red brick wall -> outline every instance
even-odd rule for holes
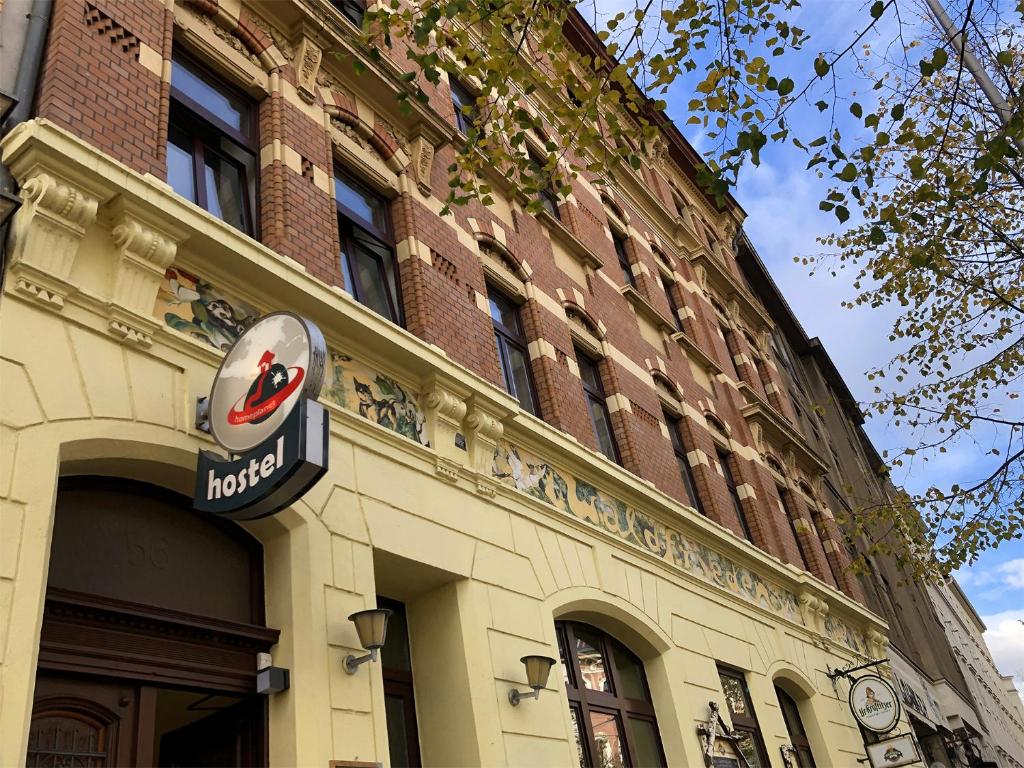
[[[547,229],[552,225],[515,209],[511,223],[476,201],[439,218],[411,182],[389,207],[396,243],[415,237],[430,259],[413,255],[398,264],[407,328],[486,380],[500,385],[501,381],[490,316],[477,305],[476,296],[488,292],[484,271],[476,250],[468,246],[475,229],[491,235],[500,227],[510,254],[529,265],[531,288],[557,302],[558,290],[574,300],[573,288],[582,293],[584,309],[604,327],[603,342],[631,361],[630,367],[611,356],[601,361],[600,370],[606,394],[630,405],[611,414],[623,466],[682,502],[687,498],[671,444],[661,431],[662,403],[657,390],[630,370],[662,368],[692,410],[716,415],[727,427],[732,446],[753,446],[753,437],[741,411],[747,400],[730,382],[714,381],[710,393],[695,378],[683,348],[667,338],[653,346],[641,333],[636,310],[617,287],[625,283],[608,230],[606,203],[583,185],[575,185],[574,201],[561,205],[561,222],[604,267],[610,282],[592,271],[581,286],[557,267]],[[139,171],[164,177],[168,87],[135,60],[133,40],[141,41],[170,59],[170,17],[156,0],[57,0],[40,90],[39,113]],[[258,105],[260,148],[278,141],[300,155],[301,173],[276,159],[261,170],[259,189],[260,240],[328,284],[341,285],[336,214],[332,196],[314,183],[314,167],[331,176],[334,162],[331,138],[323,123],[275,92]],[[520,310],[527,341],[542,340],[556,352],[532,360],[540,417],[594,449],[596,444],[580,381],[570,370],[574,341],[567,320],[549,311],[550,301],[528,300]],[[755,544],[786,562],[800,563],[800,550],[778,502],[774,478],[764,465],[744,457],[747,451],[733,451],[729,460],[735,480],[754,492],[742,502]],[[742,536],[742,529],[716,458],[716,438],[699,420],[688,417],[681,422],[686,451],[700,451],[707,458],[692,469],[708,517]],[[707,298],[676,285],[672,287],[677,304],[696,313],[684,321],[685,333],[732,377],[734,354],[754,358],[744,334],[730,331],[728,342],[719,335],[720,319]],[[630,262],[646,267],[635,271],[638,292],[667,317],[671,312],[658,278],[658,264],[648,247],[635,239],[626,244]],[[766,394],[765,383],[781,384],[770,365],[739,367],[753,395],[792,417],[786,392]],[[834,584],[828,563],[839,573],[846,552],[827,553],[814,533],[801,537],[809,569],[822,580]],[[645,165],[640,171],[644,184],[675,218],[670,187],[660,170]],[[439,149],[429,181],[434,198],[445,199],[453,148]],[[656,238],[656,230],[613,189],[610,193],[641,241]],[[245,12],[239,37],[256,54],[271,43]],[[694,268],[672,243],[665,243],[665,257],[689,285],[698,282]],[[451,123],[454,119],[448,87],[428,88],[434,112]],[[798,494],[789,493],[792,514],[810,520],[810,512]],[[394,155],[395,139],[385,136],[373,140],[387,159]],[[840,575],[840,586],[860,598],[856,580]],[[289,62],[276,74],[294,85],[295,72]],[[725,271],[738,277],[738,267],[725,248]],[[821,520],[824,534],[839,539],[830,520]],[[191,7],[215,13],[215,1]],[[352,105],[346,102],[347,119],[354,119]],[[314,107],[325,107],[318,93]]]

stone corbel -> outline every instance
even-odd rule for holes
[[[873,627],[866,632],[866,637],[872,658],[879,659],[887,657],[889,652],[888,650],[890,643],[890,639]]]
[[[96,220],[99,200],[68,182],[43,171],[21,183],[21,194],[24,204],[14,221],[15,241],[10,270],[14,290],[56,310],[63,308],[65,298],[77,289],[68,280],[87,228]]]
[[[112,230],[112,239],[117,250],[114,283],[108,308],[109,312],[109,326],[112,333],[127,342],[148,346],[152,343],[152,335],[160,325],[152,315],[157,292],[167,269],[173,263],[177,247],[177,240],[169,234],[160,230],[123,206],[119,206],[115,211],[115,224]]]
[[[414,138],[411,144],[412,156],[412,166],[413,176],[419,190],[424,196],[431,196],[430,180],[435,150],[434,145],[424,136],[420,135]]]
[[[300,42],[294,64],[296,72],[297,86],[296,90],[301,98],[309,104],[314,103],[318,88],[317,79],[323,55],[322,49],[308,37],[303,37]]]
[[[466,418],[462,424],[467,443],[467,449],[470,467],[478,473],[478,491],[484,495],[494,495],[494,483],[491,479],[495,453],[504,428],[499,414],[484,408],[477,402],[471,400]]]
[[[825,635],[825,617],[829,611],[829,606],[825,601],[810,592],[801,592],[798,598],[798,603],[802,621],[807,628],[818,635]]]
[[[434,381],[427,389],[423,401],[426,411],[426,429],[431,445],[437,453],[437,471],[440,476],[453,482],[457,480],[459,467],[465,463],[466,459],[465,451],[459,448],[456,442],[457,436],[461,434],[462,423],[467,411],[467,406],[463,399],[438,381]]]

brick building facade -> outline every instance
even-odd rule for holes
[[[696,155],[670,123],[640,169],[615,168],[613,184],[580,178],[569,197],[533,216],[506,180],[494,177],[494,205],[474,203],[440,216],[469,83],[442,82],[408,111],[398,109],[399,69],[390,61],[353,70],[356,4],[315,0],[55,0],[38,92],[35,117],[4,138],[4,156],[28,201],[16,220],[0,316],[32,332],[2,340],[13,381],[3,425],[11,454],[4,514],[18,525],[2,580],[12,626],[43,626],[5,641],[4,763],[45,753],[45,692],[67,684],[58,674],[87,668],[50,643],[71,602],[49,544],[63,539],[61,504],[95,504],[71,478],[91,477],[94,493],[110,493],[115,477],[181,493],[194,484],[194,453],[210,440],[191,423],[194,400],[205,394],[221,352],[262,313],[287,308],[319,323],[331,350],[326,394],[333,420],[331,473],[278,524],[243,527],[261,545],[265,606],[245,622],[280,631],[273,659],[293,670],[293,690],[273,698],[259,726],[270,739],[259,762],[321,765],[326,759],[437,765],[590,763],[619,748],[622,764],[698,764],[708,699],[723,702],[737,728],[758,711],[742,751],[761,765],[805,764],[847,764],[864,753],[862,737],[826,673],[831,668],[884,655],[887,630],[849,566],[850,552],[834,518],[833,467],[790,394],[771,313],[737,260],[743,211],[731,200],[719,208],[693,184]],[[380,600],[400,601],[412,668],[345,676],[336,660],[357,643],[342,609],[370,608]],[[641,662],[642,706],[590,701],[579,675],[590,662],[566,647],[598,631],[606,654]],[[561,659],[568,670],[532,716],[529,702],[508,714],[505,688],[523,675],[504,657],[533,649]],[[136,671],[123,679],[249,696],[253,682],[197,684],[194,670],[170,677]],[[566,43],[599,53],[596,40],[579,16],[566,22]],[[605,706],[621,720],[613,734],[578,719]],[[434,657],[451,664],[463,698],[428,668]],[[89,620],[131,610],[120,604],[97,607]],[[33,457],[55,471],[43,482],[27,462]],[[138,702],[167,696],[138,683]],[[403,731],[388,706],[408,703]],[[642,736],[634,722],[654,723],[654,741]],[[110,659],[87,669],[110,678]],[[409,751],[396,753],[399,729]],[[116,493],[146,496],[127,484]]]

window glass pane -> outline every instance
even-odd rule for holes
[[[739,738],[736,743],[747,762],[750,768],[762,768],[762,762],[759,755],[753,735],[749,732],[745,731],[738,731]]]
[[[408,639],[408,627],[404,607],[401,603],[384,602],[383,607],[390,608],[393,612],[388,621],[387,625],[386,642],[380,653],[382,669],[395,670],[410,672],[411,668]]]
[[[582,381],[592,392],[601,393],[602,389],[596,363],[589,358],[577,351],[576,357]]]
[[[208,151],[206,156],[204,173],[207,202],[209,212],[242,231],[247,231],[244,206],[245,192],[240,169],[231,162]]]
[[[466,134],[476,118],[476,99],[468,89],[455,79],[450,79],[450,86],[453,108],[455,112],[457,128]]]
[[[599,449],[605,456],[613,461],[618,461],[616,454],[614,438],[606,407],[588,396],[588,403],[597,440]]]
[[[409,768],[412,764],[409,753],[408,732],[408,723],[406,722],[405,703],[403,698],[395,695],[385,694],[385,705],[386,723],[389,745],[390,764],[395,768]]]
[[[249,135],[249,103],[239,96],[222,89],[211,78],[180,59],[174,59],[172,70],[172,86],[231,127],[246,135]]]
[[[617,675],[617,679],[621,686],[619,693],[620,697],[642,700],[648,699],[644,684],[644,673],[642,663],[619,644],[614,644],[613,655]]]
[[[730,714],[733,717],[752,718],[752,714],[749,709],[742,681],[736,677],[728,674],[721,674],[720,677]]]
[[[659,740],[656,728],[651,721],[628,718],[627,724],[633,760],[633,768],[660,768],[662,764]]]
[[[354,184],[344,177],[335,175],[335,194],[337,203],[346,208],[348,213],[353,215],[363,223],[382,233],[387,232],[386,200]]]
[[[563,674],[563,679],[567,688],[575,687],[572,681],[570,673],[571,665],[568,660],[563,631],[560,628],[557,634],[560,664]]]
[[[366,306],[385,317],[394,320],[388,300],[388,296],[384,282],[379,257],[356,244],[353,255],[353,271],[359,299]]]
[[[522,333],[518,316],[518,308],[511,302],[500,295],[489,292],[488,296],[490,313],[493,320],[516,334],[521,336]]]
[[[588,768],[587,761],[583,745],[585,741],[582,725],[580,711],[575,707],[571,705],[569,709],[571,718],[576,749],[579,761],[580,768]]]
[[[574,629],[576,640],[576,652],[582,675],[584,686],[589,689],[606,692],[612,692],[611,682],[608,674],[606,662],[600,649],[602,645],[597,635],[577,625]]]
[[[524,354],[520,349],[509,344],[505,344],[510,372],[512,378],[510,391],[518,400],[522,408],[532,414],[536,414],[536,410],[529,375],[528,363]]]
[[[357,26],[361,28],[365,11],[365,2],[362,0],[331,0],[332,5]]]
[[[625,768],[624,750],[622,742],[621,727],[617,715],[591,710],[590,719],[598,752],[595,756],[595,768]]]
[[[176,193],[195,203],[196,195],[194,179],[194,169],[193,144],[191,138],[172,125],[169,130],[169,139],[167,151],[168,182]]]

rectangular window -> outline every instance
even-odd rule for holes
[[[748,522],[739,496],[736,482],[731,466],[731,454],[719,448],[716,451],[718,460],[721,466],[725,481],[744,536],[748,541],[752,541],[752,537]]]
[[[580,372],[582,384],[592,424],[599,449],[606,457],[617,463],[621,463],[610,419],[605,396],[598,369],[598,363],[578,348],[573,347]]]
[[[397,269],[391,238],[387,202],[384,198],[369,190],[342,172],[336,170],[335,190],[338,224],[341,247],[340,262],[345,288],[358,301],[398,325],[403,324]]]
[[[532,414],[537,415],[536,399],[531,375],[527,345],[523,332],[518,307],[503,295],[488,287],[488,299],[504,386],[507,392],[517,398],[521,407]]]
[[[418,768],[421,764],[409,642],[408,624],[404,604],[378,597],[377,606],[392,610],[388,623],[384,647],[380,650],[380,659],[383,682],[386,726],[389,746],[390,764],[395,768]]]
[[[366,6],[365,0],[331,0],[331,4],[356,26],[362,29]]]
[[[634,288],[637,287],[636,279],[633,273],[631,264],[627,254],[625,238],[612,228],[612,239],[616,251],[618,262],[626,280],[627,284]]]
[[[787,500],[787,491],[781,486],[776,486],[779,497],[792,534],[796,543],[800,559],[800,564],[805,571],[809,571],[807,559],[804,550],[804,545],[795,525],[795,519]]]
[[[682,437],[682,427],[681,418],[663,409],[663,414],[668,428],[672,445],[690,502],[701,514],[707,516],[697,489],[695,480]]]
[[[545,183],[538,191],[538,197],[544,209],[555,218],[560,220],[560,214],[557,195],[549,182]],[[545,163],[534,150],[528,149],[531,168],[535,176],[539,178],[543,177],[545,173],[544,168]]]
[[[762,736],[743,673],[720,665],[718,669],[722,687],[733,728],[740,738],[737,744],[744,757],[751,768],[768,768],[769,764]]]
[[[449,84],[457,128],[464,134],[468,135],[471,128],[475,126],[478,118],[478,112],[476,96],[460,82],[454,78],[450,78]]]
[[[254,105],[248,97],[222,81],[193,60],[176,51],[173,59],[167,155],[167,180],[175,192],[250,236],[255,236],[256,160],[257,143]]]
[[[670,281],[662,277],[662,281],[665,294],[671,313],[673,323],[678,332],[685,332],[685,328],[679,313],[679,307],[674,294],[675,283]]]

